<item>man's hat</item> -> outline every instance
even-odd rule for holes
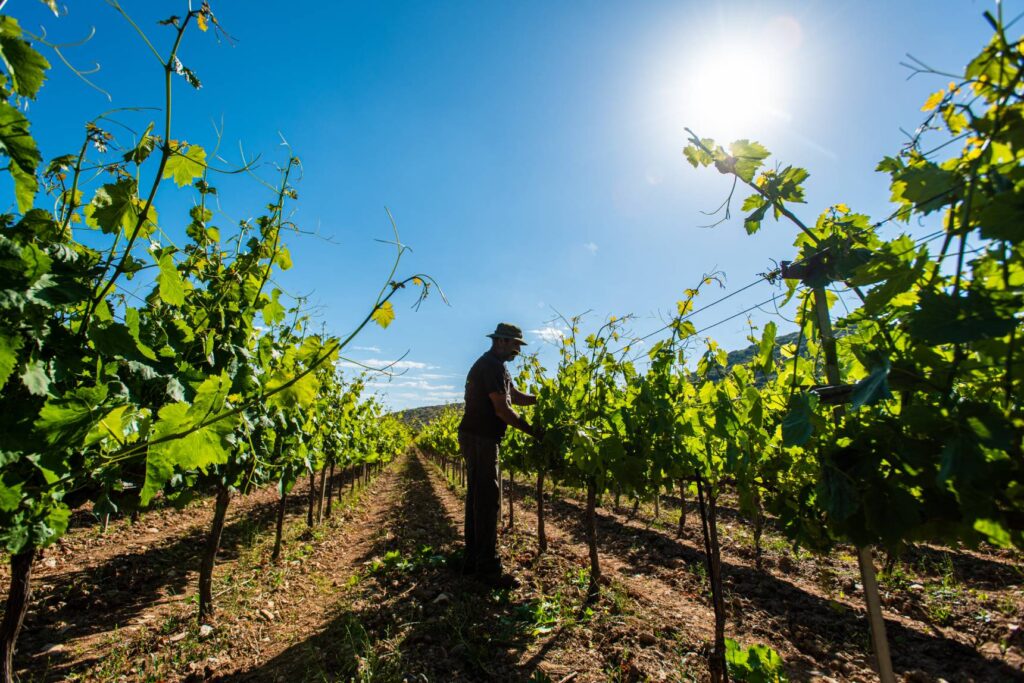
[[[518,327],[514,325],[506,323],[499,323],[494,333],[485,335],[493,339],[497,338],[510,339],[514,340],[524,345],[528,344],[522,337],[522,330]]]

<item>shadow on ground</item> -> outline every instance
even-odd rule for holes
[[[116,638],[116,628],[124,628],[155,603],[174,599],[186,592],[197,573],[210,519],[188,533],[148,547],[119,554],[98,565],[37,579],[29,610],[20,638],[15,667],[26,674],[46,667],[47,680],[63,680],[70,666],[79,669],[95,663],[96,658],[72,658],[70,649],[43,656],[32,656],[47,644],[63,643],[94,634],[108,632]],[[275,523],[279,501],[272,500],[252,506],[244,515],[225,525],[217,562],[232,559]],[[308,500],[304,490],[288,498],[286,511],[289,516],[304,516]],[[335,485],[345,486],[347,481],[336,475]],[[199,513],[212,518],[212,507]],[[197,511],[184,511],[180,514],[196,514]],[[238,505],[236,496],[231,505]]]
[[[772,574],[723,560],[723,576],[726,592],[741,598],[751,606],[771,617],[795,646],[815,661],[821,663],[831,660],[837,651],[866,654],[868,626],[862,614],[807,591]],[[926,633],[887,618],[886,625],[892,651],[893,666],[898,674],[924,673],[932,679],[992,681],[1024,680],[1024,673],[1002,662],[990,660],[971,647],[936,633]],[[704,554],[656,529],[645,529],[625,524],[615,517],[598,510],[597,532],[600,553],[615,556],[637,571],[668,580],[679,574],[668,566],[681,560],[691,567],[705,564]],[[548,503],[549,517],[575,542],[586,543],[583,508],[572,500],[558,499]],[[732,609],[728,619],[734,624],[745,617],[742,610]]]
[[[223,682],[343,680],[409,681],[528,681],[539,659],[524,667],[518,664],[522,652],[533,640],[528,615],[533,607],[528,600],[516,602],[507,592],[489,591],[475,581],[459,575],[461,532],[450,520],[421,459],[411,454],[399,467],[395,493],[381,517],[375,540],[359,561],[369,563],[357,584],[338,597],[338,608],[321,632],[294,645],[260,667],[217,679]]]

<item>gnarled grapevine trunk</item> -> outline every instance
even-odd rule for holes
[[[321,469],[319,489],[317,496],[317,504],[316,521],[318,525],[323,522],[325,495],[326,493],[327,477],[327,468],[326,466]]]
[[[709,657],[709,667],[713,683],[728,683],[728,675],[725,659],[725,641],[724,637],[725,615],[721,583],[721,573],[720,550],[717,533],[716,497],[711,491],[707,491],[707,502],[705,502],[705,494],[702,479],[698,476],[697,483],[698,497],[704,538],[705,550],[715,616],[715,639],[714,648]]]
[[[754,525],[753,534],[755,549],[755,566],[760,571],[763,567],[763,551],[761,542],[763,533],[764,523],[764,517],[762,501],[759,490],[755,486],[754,495],[755,510],[754,513]]]
[[[282,544],[283,525],[285,516],[287,498],[287,494],[282,492],[280,497],[277,514],[275,538],[275,542],[271,558],[274,562],[279,558]]]
[[[590,598],[595,598],[599,593],[599,582],[601,578],[601,573],[597,546],[596,531],[596,482],[590,477],[587,482],[587,500],[585,525],[590,559],[590,582],[588,592]]]
[[[13,665],[13,657],[18,636],[26,614],[31,592],[31,572],[37,549],[31,545],[10,558],[11,575],[10,586],[3,619],[0,623],[0,664],[3,668],[0,672],[3,683],[12,683],[14,670]]]
[[[537,528],[539,552],[542,553],[547,551],[547,541],[544,520],[544,470],[539,470],[537,477],[536,495],[537,499]]]
[[[677,537],[682,537],[684,531],[686,519],[686,484],[684,480],[680,479],[678,482],[680,501],[680,514],[677,531]]]
[[[329,519],[331,517],[335,483],[335,462],[332,460],[330,464],[330,469],[328,486],[327,497],[326,515]]]
[[[201,625],[213,615],[212,575],[217,553],[219,549],[227,510],[230,500],[230,492],[227,486],[219,485],[217,495],[213,520],[201,561],[199,580],[199,620]]]
[[[315,472],[311,468],[309,475],[309,483],[307,507],[307,527],[312,528],[314,524],[314,512],[316,491],[315,476]]]

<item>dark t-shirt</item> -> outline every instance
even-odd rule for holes
[[[497,415],[489,394],[497,391],[509,397],[511,389],[511,378],[503,362],[489,350],[474,363],[467,376],[465,387],[465,412],[458,430],[479,436],[500,439],[505,433],[507,426]]]

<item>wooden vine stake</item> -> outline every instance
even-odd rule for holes
[[[873,560],[870,548],[863,546],[857,548],[859,565],[875,655],[877,672],[882,683],[895,683],[885,625],[881,610],[881,605]],[[839,386],[842,382],[839,369],[835,338],[832,329],[826,294],[824,287],[813,287],[815,310],[821,340],[825,353],[827,381],[834,386]],[[844,415],[845,407],[840,403],[834,407],[833,416],[837,421]]]

